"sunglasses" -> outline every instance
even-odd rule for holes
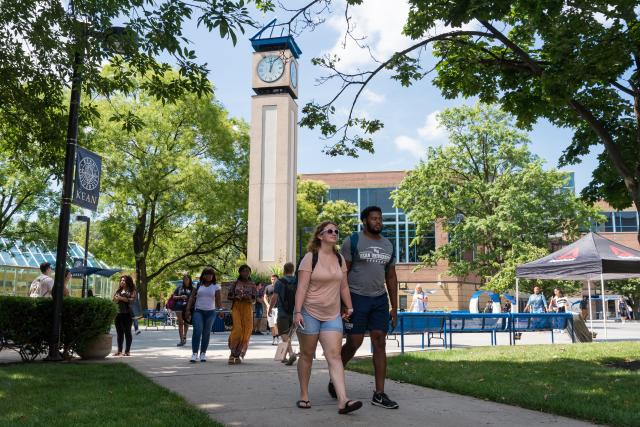
[[[326,234],[324,233],[331,235],[335,234],[337,236],[339,235],[339,231],[336,229],[326,229],[328,230],[324,230],[321,234]]]

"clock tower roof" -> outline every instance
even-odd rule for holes
[[[288,24],[276,24],[276,19],[274,19],[264,27],[250,39],[252,46],[256,52],[271,51],[289,49],[297,60],[302,52],[291,34]],[[276,34],[274,37],[274,31]]]

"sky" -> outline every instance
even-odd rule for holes
[[[375,154],[361,153],[359,158],[341,157],[329,157],[321,152],[326,144],[319,131],[300,127],[298,137],[298,173],[404,170],[413,168],[423,158],[426,147],[447,144],[447,135],[437,124],[437,114],[445,108],[475,103],[475,99],[446,100],[432,84],[430,76],[406,89],[386,75],[379,75],[365,91],[356,108],[357,113],[368,118],[379,118],[384,124],[384,128],[374,135]],[[206,62],[210,70],[209,77],[215,87],[216,96],[233,117],[240,117],[250,123],[251,87],[251,59],[253,51],[249,39],[257,30],[249,29],[245,35],[240,34],[235,48],[230,40],[221,39],[216,32],[210,33],[190,22],[185,29],[185,34],[192,42],[200,62]],[[314,30],[301,33],[296,40],[303,53],[299,59],[299,93],[298,104],[300,108],[312,100],[324,103],[337,91],[335,86],[318,84],[317,79],[327,74],[320,68],[311,64],[311,59],[328,53],[341,56],[340,69],[346,71],[369,70],[372,62],[369,53],[351,43],[343,44],[346,25],[342,5],[339,0],[324,24]],[[400,33],[409,9],[405,0],[367,0],[363,5],[350,8],[356,33],[367,37],[362,43],[369,45],[373,57],[384,59],[393,53],[408,46],[410,41]],[[571,138],[571,130],[557,128],[547,122],[543,121],[536,124],[529,135],[531,141],[530,150],[545,160],[547,168],[557,167],[558,160]],[[592,171],[597,164],[597,150],[584,158],[582,163],[562,169],[574,172],[577,191],[588,184]],[[266,23],[276,17],[279,22],[286,21],[290,13],[279,11],[265,15],[257,12],[253,15],[260,22]],[[337,105],[337,115],[344,117],[352,97],[347,97],[344,103]],[[428,50],[422,56],[426,68],[434,59]],[[287,7],[293,8],[302,2],[288,0]]]

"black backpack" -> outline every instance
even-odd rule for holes
[[[295,275],[293,280],[278,279],[282,282],[284,288],[283,307],[278,307],[279,309],[283,309],[288,315],[293,315],[294,308],[295,304],[295,296],[297,289],[298,277],[300,264],[302,260],[302,257],[298,262]],[[312,273],[318,261],[318,253],[313,251],[312,258]],[[336,256],[337,256],[340,267],[342,268],[342,258],[339,253],[335,252]]]

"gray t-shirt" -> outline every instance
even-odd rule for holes
[[[348,275],[348,280],[350,291],[358,295],[372,297],[380,296],[387,292],[385,285],[385,270],[387,265],[391,266],[395,265],[395,258],[392,243],[386,238],[382,236],[379,240],[370,239],[362,232],[360,231],[357,251],[358,257],[354,263],[351,254],[351,243],[350,236],[346,238],[342,244],[341,253],[347,262],[352,262]]]

